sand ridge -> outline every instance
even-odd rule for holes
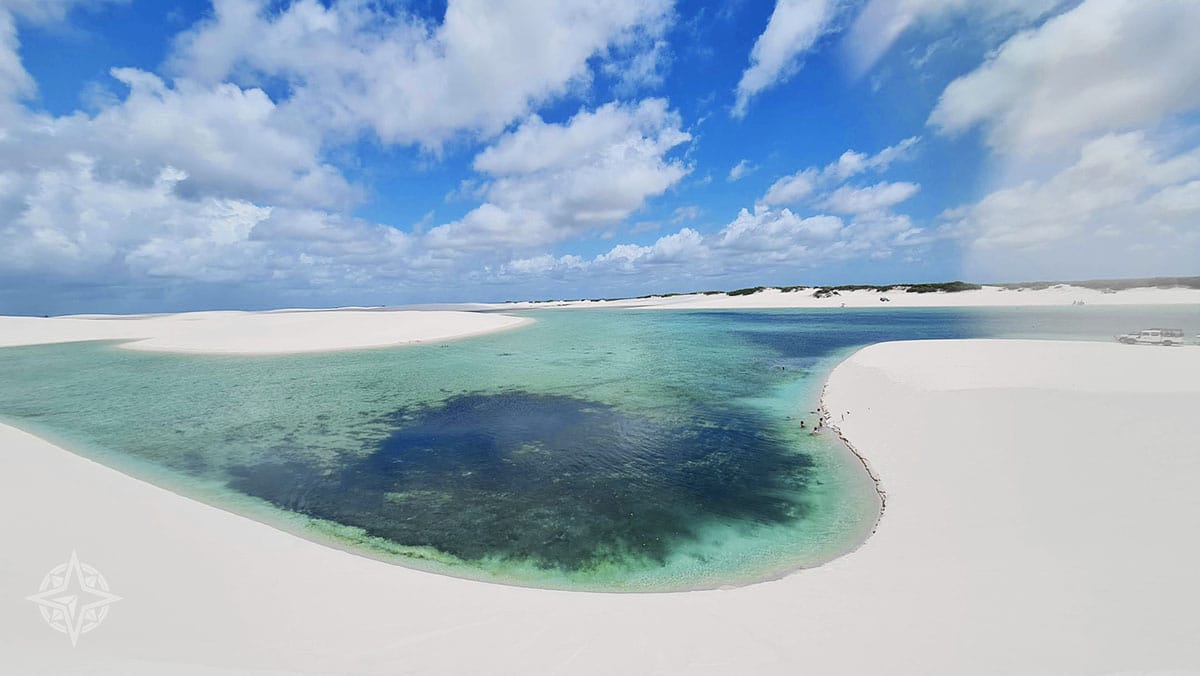
[[[248,312],[233,311],[131,316],[82,315],[48,318],[0,316],[0,347],[98,340],[127,340],[120,347],[130,350],[211,354],[274,355],[375,348],[469,337],[523,326],[534,320],[493,313],[400,310],[372,311],[357,309]]]

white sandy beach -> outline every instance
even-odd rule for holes
[[[876,534],[859,550],[830,564],[771,582],[721,591],[638,595],[567,593],[490,585],[413,571],[330,549],[140,482],[9,427],[0,426],[0,559],[0,665],[13,674],[196,674],[257,673],[349,674],[615,674],[1165,674],[1200,673],[1200,543],[1200,443],[1200,347],[1160,348],[1097,343],[1016,341],[886,343],[864,349],[837,367],[824,398],[832,421],[868,460],[887,494],[887,509]],[[121,596],[103,625],[72,649],[66,637],[46,627],[28,597],[47,571],[74,551],[106,575],[113,592]]]
[[[321,311],[295,310],[256,312],[231,311],[131,316],[85,315],[46,318],[0,316],[0,347],[98,340],[125,340],[121,348],[146,351],[259,355],[316,352],[384,347],[474,336],[524,325],[532,320],[502,315],[452,311],[368,311],[357,308]]]
[[[1116,306],[1145,305],[1200,305],[1200,289],[1182,288],[1135,288],[1111,292],[1065,284],[1039,289],[1011,289],[998,286],[984,286],[980,289],[949,293],[945,292],[913,293],[897,290],[882,292],[867,290],[840,291],[835,295],[817,297],[815,287],[785,292],[775,288],[768,288],[753,294],[733,296],[725,294],[688,294],[612,300],[577,300],[463,305],[464,310],[485,308],[513,310],[555,307],[597,307],[659,309],[757,309],[943,307],[1026,307],[1071,305],[1080,301],[1089,305]]]

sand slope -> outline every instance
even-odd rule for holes
[[[324,311],[212,312],[133,316],[82,315],[48,318],[0,316],[0,347],[110,339],[130,340],[122,348],[147,351],[238,354],[283,354],[382,347],[473,336],[523,325],[532,320],[502,315],[451,311],[372,311],[345,309]]]
[[[821,568],[737,590],[649,595],[580,594],[501,587],[407,570],[322,547],[123,476],[10,427],[0,431],[0,671],[24,674],[298,673],[695,674],[1009,674],[1200,673],[1200,552],[1194,535],[1200,531],[1200,348],[1158,348],[1066,342],[965,341],[884,344],[865,349],[836,368],[825,397],[832,419],[870,460],[888,494],[888,507],[877,534],[858,551]],[[78,648],[45,626],[28,600],[44,573],[73,550],[105,574],[120,600],[102,627],[82,637]]]

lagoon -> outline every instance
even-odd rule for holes
[[[0,349],[0,417],[131,475],[327,544],[423,570],[506,584],[589,591],[674,591],[746,584],[826,562],[857,547],[871,532],[879,513],[878,494],[860,462],[834,437],[809,434],[824,378],[834,364],[858,346],[885,340],[983,337],[1102,338],[1143,325],[1194,325],[1192,308],[1071,308],[1038,309],[659,312],[610,310],[549,310],[525,313],[537,322],[510,332],[439,344],[339,353],[267,357],[156,354],[124,351],[107,342]]]

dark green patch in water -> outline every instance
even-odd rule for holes
[[[334,467],[297,461],[269,462],[231,468],[233,488],[302,514],[362,528],[366,533],[408,546],[432,547],[466,561],[494,558],[522,561],[567,572],[587,571],[612,562],[660,564],[684,541],[696,541],[704,527],[719,522],[777,525],[803,518],[807,509],[802,497],[812,464],[811,458],[771,433],[771,422],[752,411],[735,408],[694,410],[687,425],[663,422],[576,397],[515,391],[492,394],[464,394],[436,405],[405,408],[396,415],[397,428],[372,454]]]

